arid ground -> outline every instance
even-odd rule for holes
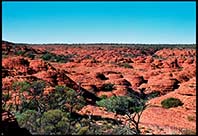
[[[104,108],[100,108],[94,104],[92,102],[104,95],[110,97],[114,95],[119,96],[123,96],[128,94],[128,92],[132,92],[140,94],[143,89],[144,96],[151,97],[147,102],[148,106],[143,113],[140,122],[140,129],[143,134],[175,134],[196,133],[196,52],[195,48],[186,48],[172,47],[142,46],[132,46],[100,45],[17,45],[7,42],[2,42],[2,94],[9,92],[11,94],[11,98],[5,103],[14,103],[15,93],[12,88],[12,84],[17,81],[27,81],[42,80],[46,82],[45,92],[46,94],[54,90],[56,85],[65,85],[77,91],[80,86],[89,97],[90,104],[88,104],[78,111],[79,114],[85,114],[89,113],[103,117],[117,119],[119,118],[124,124],[128,123],[127,117],[106,111]],[[182,100],[183,105],[181,106],[169,108],[163,108],[161,102],[165,99],[172,97]],[[61,56],[63,58],[44,58],[43,60],[42,55],[47,54]],[[113,88],[111,91],[103,90],[103,84],[112,84]]]

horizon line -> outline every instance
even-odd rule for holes
[[[35,45],[39,44],[37,45],[42,44],[65,44],[69,45],[72,44],[70,45],[75,44],[88,44],[86,45],[91,44],[118,44],[123,45],[123,44],[127,45],[125,44],[129,45],[131,44],[135,45],[139,44],[139,45],[143,44],[141,45],[193,45],[195,44],[196,46],[196,43],[117,43],[111,42],[113,43],[109,42],[102,42],[90,43],[92,42],[88,43],[60,43],[62,42],[58,43],[35,43],[21,42],[14,42],[6,40],[2,40],[2,42],[7,42],[17,44],[28,44]]]

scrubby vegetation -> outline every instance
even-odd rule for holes
[[[176,98],[171,98],[173,97],[169,98],[168,98],[162,101],[161,104],[163,108],[168,108],[182,106],[183,105],[182,101]]]
[[[101,90],[106,91],[111,91],[115,89],[114,86],[114,84],[110,83],[105,83],[107,84],[103,84],[101,88]]]
[[[129,68],[134,68],[128,63],[122,63],[118,64],[120,67]]]
[[[19,55],[23,55],[25,52],[26,51],[19,50],[14,53],[19,56]]]
[[[114,112],[117,114],[123,115],[127,115],[130,121],[129,125],[133,125],[133,128],[127,127],[126,125],[123,129],[119,129],[121,130],[116,134],[140,134],[139,125],[140,118],[142,114],[142,113],[146,107],[145,103],[146,102],[138,97],[130,96],[113,96],[111,97],[106,99],[102,99],[102,100],[96,102],[98,106],[104,107],[109,111]],[[137,116],[137,119],[134,118]]]
[[[47,61],[56,62],[65,63],[69,61],[71,60],[69,59],[73,57],[73,55],[58,55],[51,53],[47,52],[41,56],[42,59]]]
[[[106,107],[108,111],[114,112],[118,114],[124,115],[126,114],[129,118],[131,123],[134,127],[125,126],[118,121],[113,119],[107,119],[91,115],[92,114],[85,115],[81,115],[77,113],[82,107],[86,105],[86,101],[82,96],[82,92],[77,92],[70,88],[65,86],[55,86],[54,91],[44,94],[44,90],[47,85],[43,80],[37,80],[39,81],[29,82],[24,81],[20,82],[14,82],[12,86],[16,94],[15,96],[20,98],[18,99],[15,98],[15,102],[13,108],[5,109],[14,113],[20,127],[25,128],[32,134],[40,135],[64,135],[69,134],[80,135],[87,134],[92,135],[99,134],[103,135],[104,134],[110,135],[119,134],[140,134],[139,125],[138,127],[140,117],[142,112],[145,108],[144,102],[137,98],[130,96],[113,96],[109,98],[103,96],[101,100],[96,102],[98,106]],[[4,94],[3,100],[6,104],[6,102],[9,98],[8,94]],[[29,96],[27,99],[24,95],[25,91]],[[139,120],[135,120],[135,116],[137,116]]]

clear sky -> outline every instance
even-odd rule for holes
[[[154,43],[196,43],[196,3],[191,1],[191,2],[121,2],[98,2],[93,2],[2,2],[2,39],[12,42],[23,43]]]

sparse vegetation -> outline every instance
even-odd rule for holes
[[[128,63],[120,63],[122,64],[117,64],[120,66],[126,68],[134,68]]]
[[[26,51],[19,50],[14,53],[19,56],[19,55],[23,55],[25,52]]]
[[[190,68],[191,62],[189,60],[189,67],[192,71],[186,75],[181,67],[177,69],[169,69],[164,65],[160,66],[166,58],[166,63],[171,63],[170,59],[174,58],[177,54],[171,53],[174,48],[182,47],[188,45],[175,45],[174,47],[167,45],[141,45],[137,44],[131,45],[109,44],[105,46],[107,44],[96,44],[92,53],[92,45],[70,44],[72,45],[56,44],[61,46],[54,50],[53,44],[51,47],[42,47],[40,51],[39,46],[34,48],[24,47],[20,44],[16,49],[11,46],[5,46],[3,52],[3,61],[3,67],[2,105],[2,109],[14,114],[20,127],[28,129],[33,135],[123,135],[137,135],[142,134],[141,131],[151,134],[156,131],[147,128],[148,126],[142,129],[139,127],[141,116],[147,106],[145,102],[156,97],[163,95],[162,91],[157,92],[158,86],[161,91],[161,85],[150,87],[151,82],[148,82],[149,76],[163,75],[162,77],[170,74],[171,77],[180,79],[182,83],[188,81],[187,87],[192,90],[196,87],[194,80],[193,74],[195,75],[193,67],[195,63]],[[175,107],[183,105],[182,100],[174,98],[168,98],[161,102],[162,107],[167,108]],[[195,59],[195,52],[190,50],[181,54],[184,56],[179,56],[180,63],[187,61],[189,56]],[[196,115],[186,114],[186,120],[181,120],[177,123],[182,123],[191,125],[196,122]],[[166,46],[171,49],[170,53],[159,56],[155,55],[156,51],[164,48]],[[161,125],[157,124],[160,118],[155,117],[157,129],[163,133],[169,131]],[[143,75],[143,82],[135,84],[136,79],[130,78],[134,75]],[[183,129],[179,131],[186,135],[196,134],[196,130]],[[120,90],[116,91],[116,87],[124,88],[127,93],[125,96],[119,96]],[[153,115],[152,111],[160,110],[161,105],[152,105],[151,107],[159,107],[154,110],[148,110],[148,115]],[[61,55],[52,52],[58,52],[60,49],[68,49],[67,53]],[[151,63],[151,69],[145,69],[141,63]],[[29,59],[42,59],[49,62],[42,63]],[[60,65],[59,63],[72,62],[71,61],[75,62],[70,65]],[[158,61],[152,63],[153,59],[159,59],[162,63],[158,65]],[[190,93],[184,95],[189,98],[196,94]],[[189,110],[189,106],[185,106],[179,110]],[[98,78],[97,82],[89,81],[92,78]],[[66,77],[67,75],[71,76],[72,81]],[[59,62],[55,63],[51,63],[51,67],[47,64],[50,62]],[[83,59],[86,59],[83,64],[80,64]],[[99,72],[93,75],[95,69]],[[106,111],[115,113],[114,116],[109,116],[113,114]],[[11,61],[16,59],[17,64]],[[108,49],[112,54],[108,55]],[[115,79],[119,80],[114,84]],[[21,55],[21,57],[16,57],[16,55]],[[137,64],[138,60],[143,60]],[[145,119],[149,122],[149,117]],[[82,78],[82,81],[76,81]],[[172,87],[176,89],[175,84]],[[194,111],[194,105],[191,112]],[[183,71],[180,76],[181,69]],[[55,77],[52,73],[56,73]],[[112,93],[113,97],[109,97]],[[99,108],[99,112],[95,111]],[[76,49],[81,50],[76,52]],[[148,61],[143,61],[148,58]],[[169,73],[165,74],[166,70]],[[168,78],[166,83],[169,83]],[[19,68],[21,64],[23,67]],[[152,69],[153,66],[156,70]],[[146,82],[149,84],[144,85]],[[151,57],[152,61],[149,61]],[[82,88],[80,87],[82,82]],[[178,127],[176,124],[174,127]],[[86,78],[90,76],[91,78]],[[182,90],[180,90],[182,95]]]
[[[103,84],[101,88],[101,90],[106,91],[111,91],[115,89],[114,84],[110,83],[105,83],[107,84]]]
[[[112,97],[98,101],[95,103],[99,106],[104,107],[109,111],[117,113],[115,114],[127,115],[130,121],[130,125],[131,123],[134,127],[132,128],[128,127],[121,129],[118,132],[118,134],[139,134],[141,133],[139,129],[139,124],[140,118],[142,114],[142,113],[146,107],[144,100],[143,100],[138,97],[120,96],[112,96]],[[137,121],[135,118],[137,115]]]
[[[171,98],[173,97],[169,98],[168,98],[162,101],[161,104],[163,108],[167,108],[168,109],[169,108],[181,106],[183,105],[182,101],[176,98]]]
[[[46,53],[40,57],[44,60],[54,62],[66,63],[67,62],[71,60],[69,59],[73,57],[73,55],[69,55],[71,54],[64,56],[66,55],[58,55],[47,52],[48,53]]]
[[[26,54],[24,55],[31,59],[34,59],[36,55],[35,54],[34,52],[29,52]]]

